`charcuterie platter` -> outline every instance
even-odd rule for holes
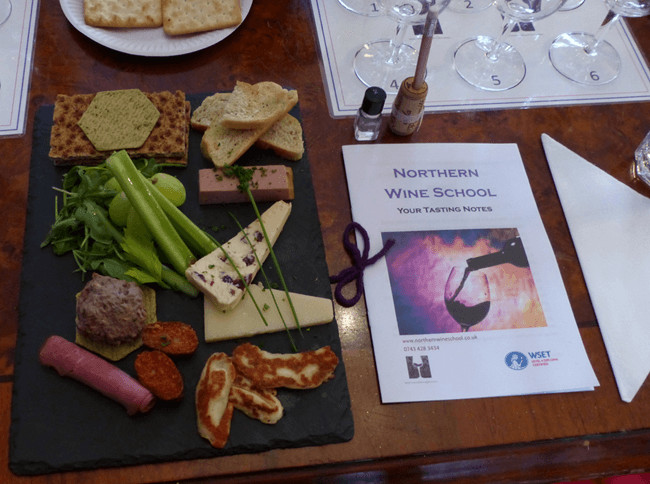
[[[353,438],[354,428],[336,321],[292,332],[298,352],[330,346],[340,361],[333,378],[317,388],[307,391],[280,389],[277,394],[286,414],[276,424],[268,425],[237,412],[233,415],[229,440],[222,450],[213,447],[197,433],[194,391],[206,361],[215,351],[230,354],[240,343],[249,342],[271,352],[290,353],[292,348],[285,332],[207,343],[204,337],[204,306],[202,296],[194,297],[156,287],[158,320],[182,321],[195,328],[200,344],[195,354],[176,360],[186,387],[185,396],[178,402],[158,402],[149,413],[129,416],[120,405],[70,378],[61,378],[55,371],[39,363],[39,350],[49,336],[56,335],[75,341],[75,296],[87,283],[76,270],[71,254],[57,256],[48,248],[40,248],[54,220],[56,194],[51,187],[58,187],[69,167],[55,166],[48,155],[53,105],[39,107],[35,116],[20,301],[20,319],[15,359],[15,374],[10,441],[10,467],[14,473],[24,475],[212,457],[285,448],[344,442]],[[291,164],[296,189],[292,212],[274,247],[289,291],[331,299],[331,291],[307,155]],[[200,133],[192,131],[189,138],[188,165],[169,170],[186,186],[187,200],[181,210],[200,227],[220,241],[226,242],[239,231],[233,217],[247,224],[256,217],[250,203],[199,205],[198,200],[198,170],[211,167],[211,163],[200,152]],[[243,165],[278,164],[279,159],[273,152],[252,147],[237,163]],[[135,352],[114,364],[133,376]],[[193,109],[200,105],[205,95],[187,95]],[[260,211],[269,208],[271,202],[259,202]],[[290,113],[296,118],[300,117],[297,105]]]

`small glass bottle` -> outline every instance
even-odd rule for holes
[[[386,97],[385,91],[379,87],[374,86],[368,88],[365,92],[362,104],[355,117],[354,125],[355,139],[358,141],[372,141],[377,139],[381,127],[382,117],[381,117]]]

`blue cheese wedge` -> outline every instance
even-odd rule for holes
[[[250,294],[246,294],[241,302],[233,309],[229,311],[222,311],[216,308],[208,298],[204,298],[204,329],[206,342],[212,342],[252,336],[259,334],[284,331],[285,327],[282,318],[289,329],[296,328],[296,323],[285,293],[281,290],[265,289],[260,284],[253,284],[249,286]],[[334,319],[333,306],[331,299],[300,294],[290,293],[290,297],[295,309],[301,328],[329,323]],[[254,303],[253,298],[262,312],[267,323],[265,325]],[[272,292],[283,316],[281,317],[273,299]]]
[[[251,283],[270,252],[262,231],[260,222],[256,219],[221,247],[197,261],[187,269],[185,274],[188,280],[218,309],[224,311],[230,310],[238,304],[244,294],[246,285]],[[278,201],[265,211],[261,216],[270,244],[274,245],[283,228],[291,210],[291,204],[283,201]],[[228,254],[230,260],[225,256],[224,251]],[[236,266],[237,270],[232,266],[233,262]]]

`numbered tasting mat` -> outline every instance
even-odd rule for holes
[[[457,47],[466,40],[478,35],[496,36],[501,31],[502,17],[494,5],[485,8],[475,7],[472,0],[451,0],[450,5],[440,14],[439,26],[433,40],[427,67],[427,82],[429,89],[425,107],[426,112],[458,111],[627,102],[640,102],[650,100],[650,72],[643,53],[639,49],[626,22],[617,22],[607,33],[606,40],[615,47],[621,58],[621,72],[613,82],[599,86],[587,86],[572,82],[557,72],[549,60],[548,49],[555,38],[562,33],[579,31],[595,33],[608,14],[603,0],[587,0],[574,10],[558,11],[534,23],[519,24],[506,40],[523,54],[527,70],[524,80],[511,90],[493,92],[483,91],[468,84],[454,71],[453,55]],[[322,60],[322,68],[331,115],[335,117],[352,116],[359,107],[366,87],[355,75],[353,65],[355,55],[365,43],[393,37],[397,23],[385,16],[369,16],[357,14],[343,7],[338,0],[311,0]],[[417,48],[420,44],[422,26],[406,26],[405,42]],[[392,79],[389,84],[385,111],[389,113],[396,90],[403,79]]]

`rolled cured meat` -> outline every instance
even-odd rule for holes
[[[114,365],[92,353],[59,336],[53,335],[48,338],[40,349],[39,356],[40,363],[46,366],[54,368],[61,376],[72,378],[89,386],[109,398],[124,406],[128,415],[133,415],[139,412],[144,413],[148,412],[155,404],[155,398],[153,394],[132,377]]]

